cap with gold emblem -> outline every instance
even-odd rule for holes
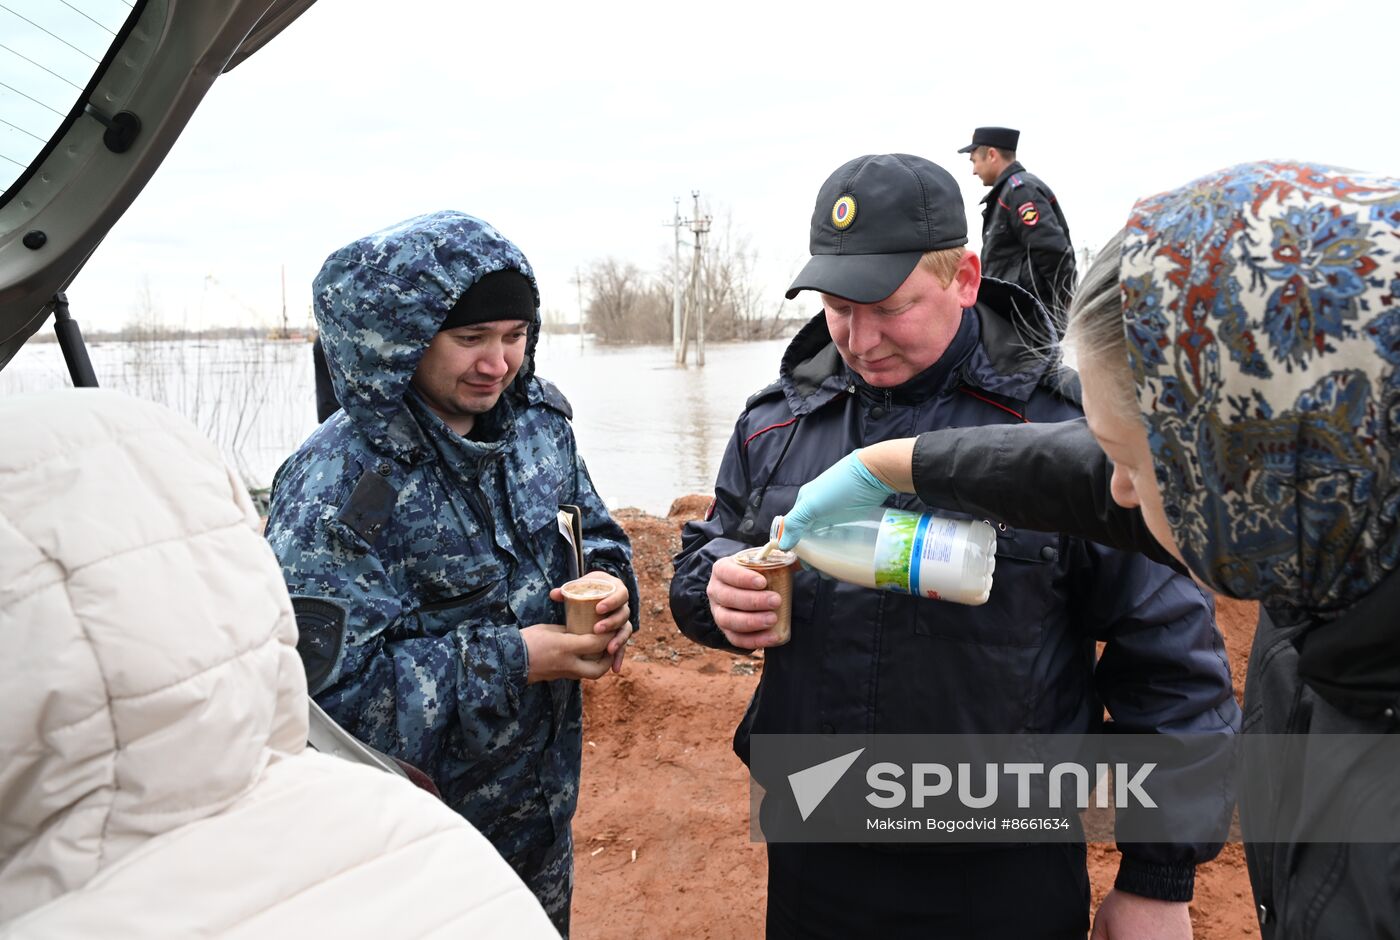
[[[865,155],[846,163],[828,178],[819,191],[811,223],[810,250],[812,257],[785,294],[790,300],[803,290],[816,290],[860,303],[873,303],[888,297],[905,281],[924,252],[962,246],[967,243],[967,225],[960,188],[945,169],[923,158],[905,154]]]

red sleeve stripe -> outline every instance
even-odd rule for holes
[[[958,386],[960,391],[983,402],[1010,414],[1014,416],[1024,423],[1032,423],[1023,414],[1009,407],[980,394],[964,386]]]
[[[784,422],[768,426],[755,432],[746,439],[743,446],[746,448],[752,440],[764,433],[776,429],[788,426],[797,421],[797,416]]]

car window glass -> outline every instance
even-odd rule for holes
[[[23,175],[69,118],[101,63],[134,11],[135,0],[0,0],[0,183],[7,192]]]

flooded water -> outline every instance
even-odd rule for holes
[[[710,492],[728,438],[747,397],[776,378],[779,360],[788,340],[708,346],[706,367],[674,365],[670,346],[580,348],[576,336],[542,336],[537,355],[537,372],[557,384],[574,406],[574,430],[596,486],[610,508],[633,506],[663,515],[677,495]],[[100,385],[164,403],[189,418],[216,442],[252,487],[267,487],[279,464],[315,429],[314,384],[309,343],[226,340],[213,342],[96,343],[89,349]],[[50,390],[70,384],[58,345],[29,343],[0,374],[0,396]]]

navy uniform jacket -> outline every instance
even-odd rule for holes
[[[766,652],[762,680],[735,735],[735,751],[747,762],[751,733],[1089,733],[1102,727],[1105,706],[1120,732],[1235,732],[1239,719],[1222,639],[1214,623],[1213,603],[1191,580],[1147,559],[1067,536],[999,526],[994,592],[986,606],[969,607],[860,588],[801,571],[794,578],[792,642]],[[710,612],[705,590],[714,561],[766,540],[772,518],[791,509],[799,487],[857,447],[941,428],[1066,421],[1081,416],[1073,395],[1056,391],[1062,378],[1021,337],[1043,329],[1043,311],[1015,287],[984,279],[977,306],[965,312],[958,334],[940,362],[898,388],[880,389],[865,385],[841,360],[820,315],[799,332],[783,358],[780,380],[754,396],[737,424],[716,481],[715,504],[707,520],[686,526],[669,597],[675,620],[686,635],[709,646],[728,647]],[[1217,845],[1124,845],[1118,886],[1147,897],[1189,899],[1195,866],[1219,852]],[[1215,811],[1227,821],[1233,800],[1223,787]],[[1025,327],[1012,304],[1035,311],[1039,325]],[[914,497],[900,497],[892,504],[921,511],[927,508]],[[1096,663],[1095,642],[1107,642]]]
[[[983,225],[981,258],[984,275],[1016,284],[1034,295],[1062,321],[1075,285],[1075,259],[1068,226],[1055,195],[1043,181],[1026,171],[1019,162],[1013,162],[998,178],[983,199]]]

